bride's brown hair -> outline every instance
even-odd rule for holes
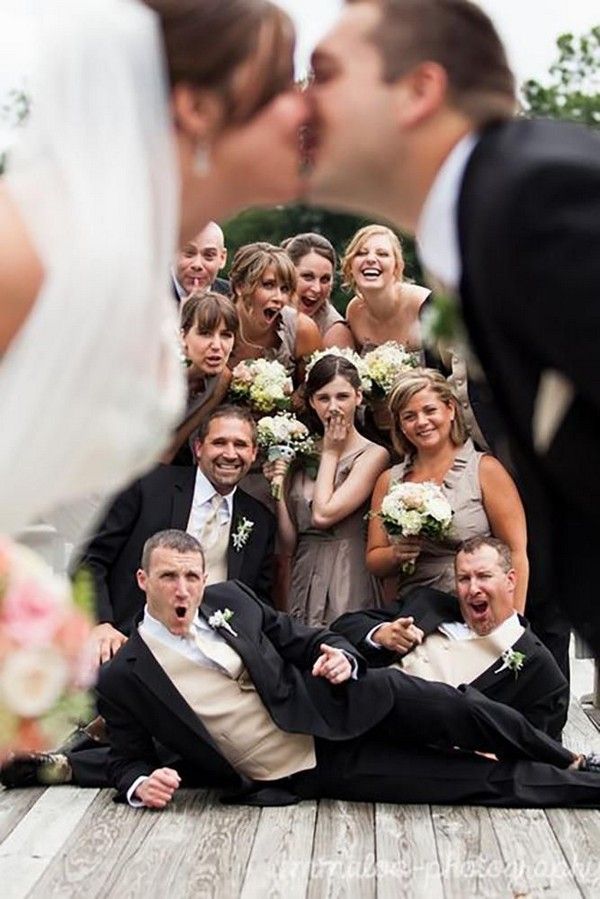
[[[143,0],[159,16],[163,35],[170,86],[181,83],[216,91],[225,103],[225,124],[242,123],[249,120],[274,97],[293,83],[293,62],[294,31],[290,19],[284,11],[269,0]],[[248,65],[243,84],[236,76],[244,63]]]

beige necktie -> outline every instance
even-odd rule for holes
[[[216,493],[210,500],[210,510],[200,530],[199,541],[204,548],[210,548],[216,545],[221,535],[222,529],[228,527],[228,522],[227,517],[220,514],[223,507],[227,512],[227,503],[224,497]]]

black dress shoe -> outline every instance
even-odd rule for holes
[[[72,778],[72,769],[67,757],[61,753],[29,753],[25,754],[14,755],[5,762],[0,770],[0,782],[7,788],[23,787],[43,785],[65,784],[70,782]]]

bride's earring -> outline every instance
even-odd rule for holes
[[[196,175],[203,176],[207,175],[210,169],[210,157],[208,145],[204,141],[200,141],[197,145],[194,152],[194,171]]]

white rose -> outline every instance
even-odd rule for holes
[[[422,519],[420,513],[411,509],[402,513],[399,518],[399,522],[404,536],[410,536],[417,535],[420,533],[422,525]]]
[[[444,498],[437,498],[431,499],[428,504],[428,513],[437,521],[443,523],[448,522],[452,516],[452,511],[448,502]]]
[[[58,700],[68,684],[69,672],[66,662],[57,650],[49,648],[30,648],[18,650],[9,654],[0,670],[0,701],[12,712],[22,717],[31,718],[40,716],[52,708]]]

